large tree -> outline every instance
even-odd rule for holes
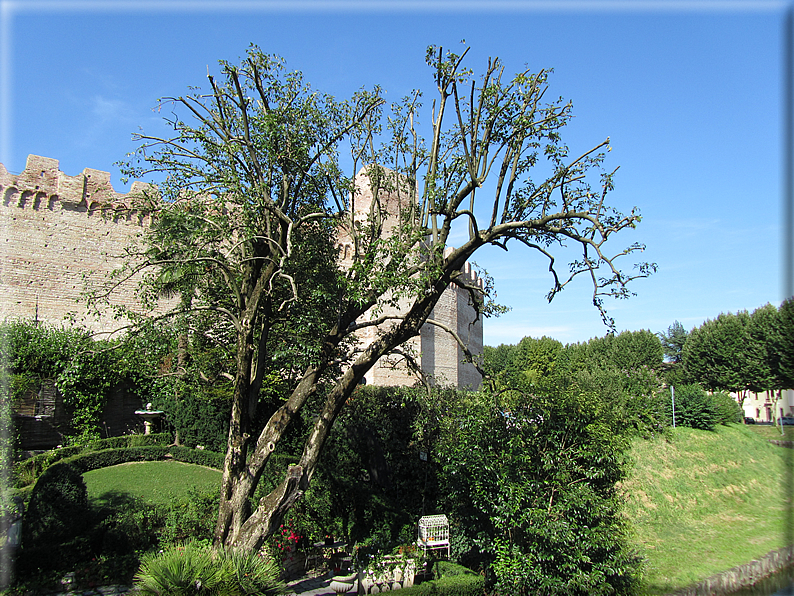
[[[312,90],[299,73],[286,73],[280,60],[252,47],[239,65],[221,62],[219,77],[209,76],[209,89],[162,100],[161,107],[170,112],[171,138],[139,134],[140,146],[126,170],[137,179],[158,171],[166,176],[143,200],[142,206],[154,213],[155,223],[144,238],[145,250],[133,257],[128,275],[143,271],[146,294],[154,300],[167,288],[184,296],[165,317],[181,313],[215,318],[205,335],[234,345],[233,401],[215,542],[238,548],[254,548],[277,528],[285,512],[306,491],[332,424],[367,371],[382,357],[398,351],[410,361],[411,351],[399,348],[431,320],[432,310],[450,283],[464,288],[482,312],[488,300],[480,286],[469,285],[460,270],[479,248],[519,243],[546,257],[551,277],[550,299],[581,273],[592,281],[592,300],[608,323],[603,296],[628,297],[628,281],[647,275],[654,266],[642,263],[626,274],[616,260],[643,248],[639,243],[606,252],[609,237],[638,223],[639,213],[622,214],[606,203],[614,172],[601,169],[609,139],[573,158],[559,135],[571,117],[571,103],[546,100],[548,71],[525,70],[510,78],[499,59],[490,59],[480,79],[462,65],[464,57],[432,46],[425,56],[434,76],[437,96],[426,112],[418,91],[387,109],[378,87],[342,101]],[[289,426],[309,403],[316,414],[298,463],[291,466],[271,493],[250,505],[264,468]],[[332,253],[335,235],[348,239],[353,249],[342,269]],[[562,275],[552,250],[565,246],[579,248]],[[366,345],[357,344],[356,334],[366,327],[377,327],[376,338]],[[455,249],[447,244],[457,224],[464,224],[464,236]],[[263,386],[279,387],[281,400],[263,400]],[[343,140],[352,148],[349,161],[341,162],[337,153]],[[429,120],[427,142],[421,135],[420,114]],[[254,432],[254,421],[266,409],[262,430]],[[368,186],[373,198],[362,202],[361,194]],[[351,168],[346,178],[339,163]],[[282,356],[291,349],[290,365]]]
[[[743,405],[747,390],[754,389],[760,372],[759,368],[758,347],[750,334],[750,314],[745,310],[737,313],[720,313],[716,319],[710,319],[691,331],[683,348],[682,355],[683,364],[688,374],[708,390],[722,390],[736,393],[739,406]]]
[[[687,339],[688,333],[680,322],[676,320],[673,325],[669,326],[666,332],[661,332],[658,334],[663,346],[664,354],[668,362],[676,364],[681,364],[683,349]]]

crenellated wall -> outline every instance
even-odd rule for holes
[[[3,318],[21,318],[59,324],[72,315],[94,332],[110,331],[124,325],[109,315],[102,317],[86,317],[86,307],[77,301],[86,288],[102,282],[113,269],[119,267],[124,250],[148,222],[146,215],[127,208],[132,193],[138,193],[147,186],[138,182],[132,184],[131,194],[116,193],[111,185],[109,173],[87,168],[76,176],[68,176],[59,170],[59,160],[29,155],[24,172],[14,176],[0,163],[0,240],[2,244],[0,266],[0,292]],[[134,281],[119,287],[117,302],[131,306],[136,305]]]
[[[10,174],[0,163],[0,241],[2,245],[0,263],[0,319],[19,318],[57,324],[72,316],[94,332],[110,332],[124,325],[109,314],[99,317],[87,317],[85,306],[77,301],[86,288],[102,283],[112,271],[120,267],[125,250],[150,221],[148,215],[131,209],[132,196],[146,189],[146,184],[134,182],[129,193],[116,193],[111,185],[109,173],[87,168],[76,176],[68,176],[59,170],[59,160],[30,155],[24,171],[18,175]],[[422,368],[440,384],[477,389],[480,385],[479,375],[473,366],[463,362],[463,352],[448,333],[433,325],[424,325],[419,336],[410,342],[410,348],[420,360]],[[475,320],[475,312],[468,293],[451,286],[446,290],[431,317],[456,331],[474,354],[482,354],[482,319]],[[413,384],[417,379],[400,363],[382,362],[367,374],[367,383],[383,385]],[[134,308],[137,304],[135,293],[137,279],[132,279],[114,292],[114,302]],[[352,264],[350,238],[339,231],[340,265]],[[364,189],[356,206],[357,216],[364,217],[373,196]],[[403,207],[399,197],[385,195],[380,198],[393,216]],[[461,273],[468,283],[483,286],[468,262]],[[361,340],[367,343],[379,330],[372,327],[362,331]]]

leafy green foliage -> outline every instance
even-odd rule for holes
[[[747,348],[750,344],[750,338],[748,334],[749,316],[746,311],[738,314],[722,313],[715,319],[709,319],[701,326],[692,330],[684,347],[683,354],[684,365],[691,375],[707,389],[734,391],[742,391],[750,387],[750,356]]]
[[[186,499],[172,505],[165,518],[163,528],[160,534],[160,539],[163,544],[177,544],[192,539],[208,543],[211,542],[217,515],[217,507],[218,497],[217,492],[199,492],[194,488],[190,488]]]
[[[736,399],[726,392],[715,392],[709,396],[715,408],[716,413],[717,423],[724,425],[742,423],[744,414]]]
[[[680,322],[676,320],[665,332],[658,333],[664,350],[664,355],[668,362],[675,363],[681,363],[682,359],[683,348],[688,337],[688,333]]]
[[[440,578],[420,583],[400,590],[400,594],[406,596],[480,596],[484,593],[485,585],[485,577],[467,570],[465,571],[444,573]]]
[[[780,339],[779,373],[782,385],[787,388],[794,388],[794,298],[790,298],[781,304],[779,311]]]
[[[23,526],[24,532],[23,542],[26,548],[41,550],[49,548],[53,545],[71,538],[79,533],[85,526],[89,509],[85,484],[81,475],[74,467],[64,463],[59,463],[44,472],[34,487],[25,515]]]
[[[683,426],[703,430],[713,430],[720,421],[717,405],[710,395],[697,384],[692,384],[675,387],[675,418],[676,426]],[[671,397],[668,389],[667,395],[670,401]],[[671,409],[673,403],[669,402]]]
[[[710,319],[690,333],[683,350],[683,362],[686,374],[685,379],[697,382],[707,389],[739,393],[739,401],[743,401],[747,391],[761,392],[768,391],[772,397],[776,391],[779,399],[780,391],[793,385],[794,381],[790,374],[792,320],[790,301],[785,301],[779,309],[769,303],[751,312],[722,313],[715,319]],[[772,409],[777,413],[777,406]]]
[[[661,380],[659,376],[662,365],[662,347],[659,338],[648,330],[592,338],[588,342],[565,345],[550,338],[525,338],[517,345],[485,349],[485,365],[489,385],[496,391],[515,390],[545,396],[568,390],[590,395],[608,405],[609,416],[614,428],[622,432],[636,433],[647,436],[663,431],[668,422],[660,396]]]
[[[442,494],[448,497],[445,509],[457,520],[457,531],[465,533],[495,574],[494,592],[500,594],[546,593],[555,594],[631,593],[639,576],[639,560],[628,547],[626,526],[622,518],[615,484],[626,475],[625,441],[602,420],[603,404],[568,393],[549,398],[515,399],[497,406],[486,396],[447,417],[440,455],[443,467]]]
[[[782,316],[776,307],[770,304],[766,304],[751,313],[747,331],[749,342],[746,347],[748,364],[749,389],[756,392],[787,388],[781,365],[785,350],[782,323]]]
[[[400,387],[376,387],[362,386],[357,389],[335,424],[311,487],[287,519],[298,532],[316,542],[329,534],[389,552],[393,546],[415,541],[415,521],[424,507],[435,501],[437,488],[434,462],[420,460],[420,451],[430,452],[432,429],[423,423],[422,404],[429,399],[424,389]],[[442,391],[434,390],[432,399],[441,399]]]
[[[60,328],[23,321],[0,322],[0,347],[6,365],[0,373],[11,390],[12,401],[16,401],[28,391],[36,388],[45,379],[53,379],[69,415],[70,427],[61,429],[69,437],[71,443],[82,444],[100,439],[99,420],[110,393],[116,387],[125,386],[140,396],[144,402],[163,388],[157,384],[156,376],[161,360],[168,352],[168,337],[147,327],[124,343],[105,341],[94,341],[88,331],[78,328]]]
[[[135,578],[135,587],[138,593],[148,596],[245,596],[273,596],[283,593],[285,588],[279,577],[280,570],[273,562],[262,558],[255,553],[243,553],[220,550],[216,551],[199,542],[190,541],[184,544],[170,547],[159,553],[149,553],[143,557],[140,569]]]
[[[218,492],[189,489],[186,496],[173,498],[167,503],[154,503],[132,496],[124,491],[107,491],[79,516],[82,526],[65,536],[45,536],[42,547],[26,541],[20,553],[18,570],[19,582],[39,592],[52,592],[59,579],[68,571],[75,571],[77,585],[84,587],[117,583],[130,584],[134,573],[138,569],[142,553],[181,543],[187,538],[209,540],[214,529]],[[49,469],[54,470],[66,465],[60,462]]]

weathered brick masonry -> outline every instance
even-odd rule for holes
[[[76,176],[68,176],[59,170],[59,160],[30,155],[24,171],[18,175],[10,174],[0,163],[0,239],[2,246],[0,265],[0,301],[3,319],[18,318],[60,324],[68,315],[75,315],[79,321],[94,332],[111,332],[123,324],[108,314],[101,317],[88,317],[78,300],[87,285],[101,283],[111,271],[119,267],[124,250],[149,221],[147,215],[129,209],[131,194],[140,192],[146,186],[138,182],[133,184],[130,194],[116,193],[111,185],[109,173],[87,168]],[[451,336],[437,326],[425,325],[410,347],[420,358],[422,369],[440,384],[479,389],[481,379],[473,366],[463,362],[463,352]],[[482,353],[482,319],[475,320],[475,312],[468,293],[450,286],[436,306],[432,318],[455,330],[474,354]],[[404,367],[382,362],[366,376],[369,383],[383,385],[412,384],[416,379]],[[135,284],[133,279],[114,292],[114,302],[135,307]],[[350,247],[344,233],[339,233],[340,262],[344,266],[350,255]],[[470,283],[481,285],[476,273],[467,265],[463,272]],[[372,198],[365,193],[356,208],[362,215]],[[365,343],[377,330],[370,327],[360,336]]]
[[[24,172],[13,176],[0,163],[0,240],[2,244],[2,259],[0,263],[0,291],[3,319],[18,318],[61,324],[67,316],[74,314],[81,323],[94,332],[112,331],[122,325],[109,314],[102,317],[86,317],[86,307],[77,301],[88,285],[102,282],[113,269],[119,266],[124,249],[148,221],[147,215],[127,210],[128,195],[115,192],[110,182],[109,173],[87,168],[76,176],[68,176],[58,170],[59,160],[29,155]],[[135,305],[135,283],[127,283],[120,287],[114,299],[118,304]],[[130,192],[138,192],[145,186],[136,181]]]

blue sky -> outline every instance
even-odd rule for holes
[[[620,165],[611,202],[626,211],[636,205],[644,216],[639,228],[615,239],[620,245],[638,241],[648,246],[641,259],[659,263],[655,276],[636,282],[631,300],[606,303],[618,329],[663,331],[677,319],[689,329],[721,313],[782,301],[782,219],[783,145],[782,32],[786,2],[729,1],[497,2],[169,2],[0,0],[0,85],[0,160],[10,172],[21,172],[29,153],[60,159],[60,170],[74,176],[87,167],[109,171],[117,192],[126,189],[114,164],[134,148],[130,135],[140,127],[155,133],[162,124],[153,109],[159,97],[185,93],[189,85],[203,85],[220,58],[236,62],[252,41],[267,52],[279,54],[318,89],[344,98],[362,86],[381,85],[393,101],[418,88],[433,92],[432,75],[424,63],[424,50],[430,43],[458,49],[466,39],[469,66],[481,73],[489,56],[500,56],[509,72],[553,67],[550,94],[573,100],[575,118],[563,137],[576,155],[610,137],[609,169]],[[551,284],[545,263],[517,245],[508,253],[492,249],[474,258],[495,278],[499,302],[513,307],[509,314],[485,322],[485,344],[515,343],[525,336],[549,335],[565,342],[583,341],[607,332],[590,300],[590,287],[584,277],[548,304],[544,298]]]

